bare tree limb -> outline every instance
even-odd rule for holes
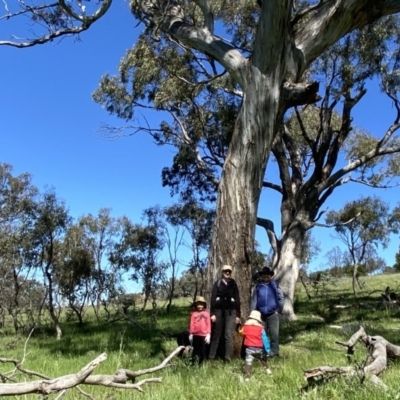
[[[89,29],[92,24],[104,16],[112,4],[112,0],[104,0],[100,2],[101,6],[96,12],[89,16],[83,14],[78,14],[70,7],[65,2],[65,0],[58,0],[58,2],[47,5],[35,6],[29,6],[25,5],[25,9],[14,14],[10,13],[0,18],[3,19],[8,19],[23,14],[30,13],[34,14],[38,11],[49,10],[56,7],[61,7],[65,14],[69,16],[72,19],[69,25],[73,25],[73,22],[79,22],[81,26],[69,26],[58,29],[53,29],[49,27],[50,32],[45,35],[39,35],[39,37],[32,39],[28,38],[14,41],[8,40],[0,41],[0,46],[5,45],[20,48],[24,48],[46,43],[63,36],[76,35]]]
[[[273,221],[259,217],[257,219],[257,224],[265,229],[271,246],[275,255],[276,254],[278,253],[278,240],[276,234],[274,230],[274,226]]]
[[[330,228],[335,227],[348,225],[350,223],[356,219],[361,215],[361,212],[358,213],[352,218],[344,222],[330,225],[329,224],[315,223],[312,225],[315,226]]]
[[[68,389],[75,387],[83,394],[90,399],[92,397],[77,386],[81,384],[92,385],[98,385],[115,388],[132,389],[143,391],[142,386],[148,383],[161,383],[163,378],[151,378],[145,379],[135,382],[135,379],[139,376],[158,371],[162,369],[170,367],[170,363],[171,359],[183,350],[185,346],[180,346],[161,362],[158,366],[138,371],[132,371],[125,369],[120,369],[113,375],[91,375],[93,371],[99,364],[107,359],[107,355],[103,353],[84,367],[78,373],[63,376],[53,379],[46,377],[44,379],[30,382],[6,383],[0,384],[0,396],[21,395],[31,393],[38,393],[46,395],[53,393],[60,392],[57,398],[61,398]],[[17,367],[24,374],[44,377],[44,375]],[[10,362],[16,365],[20,364],[19,360],[9,359],[0,359],[0,362]]]
[[[59,378],[28,382],[10,383],[0,384],[0,395],[3,396],[19,395],[33,393],[49,394],[61,391],[81,384],[93,371],[97,366],[107,358],[107,354],[103,353],[80,370],[78,373],[64,376]]]

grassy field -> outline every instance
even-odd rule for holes
[[[379,334],[395,344],[400,344],[400,313],[398,309],[386,309],[380,299],[380,292],[388,285],[399,294],[400,290],[400,275],[384,275],[363,278],[364,285],[358,296],[362,306],[338,311],[333,306],[338,304],[349,305],[354,303],[350,280],[342,279],[335,285],[329,285],[314,298],[308,300],[303,287],[299,286],[296,293],[296,312],[299,319],[295,322],[281,324],[281,357],[270,361],[273,376],[264,375],[260,365],[255,364],[250,382],[243,382],[242,374],[243,360],[235,360],[229,364],[218,363],[201,367],[190,367],[186,360],[174,359],[172,367],[149,376],[163,378],[162,384],[152,383],[144,386],[144,394],[137,391],[90,386],[81,387],[95,399],[193,400],[222,399],[336,399],[356,400],[367,399],[395,399],[400,393],[400,363],[391,362],[381,378],[391,389],[385,392],[368,382],[361,383],[360,378],[337,377],[305,392],[301,390],[305,383],[303,376],[304,369],[325,365],[338,366],[347,366],[346,349],[335,344],[336,340],[346,341],[361,323],[369,334]],[[126,368],[134,371],[158,365],[176,346],[175,340],[166,339],[162,332],[179,332],[187,328],[188,314],[188,300],[176,301],[169,316],[160,310],[157,327],[151,330],[146,328],[147,314],[142,315],[139,325],[127,325],[123,323],[101,324],[88,320],[83,328],[71,323],[63,323],[64,337],[58,343],[48,331],[34,334],[27,344],[24,367],[54,377],[74,373],[104,351],[109,357],[95,370],[94,374],[112,374],[120,368]],[[4,329],[0,337],[1,357],[23,359],[26,336],[16,337]],[[360,343],[356,348],[353,365],[362,364],[366,358],[365,350]],[[70,389],[62,399],[85,398],[74,389]],[[2,374],[11,371],[13,366],[9,364],[0,364]],[[25,399],[40,399],[40,395],[26,395]],[[14,379],[24,381],[28,378],[16,375]],[[55,394],[48,398],[57,398]]]

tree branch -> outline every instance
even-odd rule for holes
[[[0,395],[3,396],[19,395],[33,393],[49,394],[71,388],[80,384],[90,375],[97,366],[107,358],[107,354],[103,353],[84,367],[77,373],[49,380],[42,380],[38,381],[0,384]]]
[[[243,69],[248,62],[236,48],[217,37],[212,34],[208,27],[200,28],[186,22],[184,13],[178,2],[170,0],[161,2],[160,6],[150,2],[144,2],[141,0],[131,0],[131,10],[138,19],[145,22],[150,27],[154,27],[167,34],[171,35],[188,47],[195,49],[213,58],[226,68],[243,90],[246,86],[246,81]],[[205,2],[200,0],[195,3],[203,3],[207,13],[209,8]],[[209,15],[206,20],[210,23]]]
[[[316,223],[312,224],[315,226],[331,228],[334,227],[344,226],[349,224],[356,219],[361,215],[361,212],[358,213],[352,218],[346,221],[341,223],[331,224],[332,225],[326,224]]]
[[[214,32],[214,17],[210,6],[210,2],[207,0],[193,0],[196,5],[200,8],[203,14],[204,20],[204,25],[212,35]]]
[[[273,183],[271,182],[263,181],[262,186],[265,188],[273,189],[274,190],[281,194],[283,193],[283,190],[281,186]]]
[[[278,254],[278,240],[275,233],[274,228],[274,226],[273,221],[259,217],[258,216],[256,224],[264,228],[265,229],[270,243],[273,250],[274,254]]]
[[[5,45],[20,48],[24,48],[46,43],[60,37],[68,35],[76,35],[88,29],[94,22],[103,17],[110,7],[112,3],[112,0],[103,0],[99,9],[93,14],[89,16],[76,14],[73,9],[66,4],[64,0],[59,0],[58,3],[55,3],[44,6],[31,7],[27,6],[25,10],[19,12],[14,14],[9,14],[1,18],[10,18],[25,13],[35,13],[35,12],[60,6],[65,13],[67,15],[76,21],[78,21],[82,24],[79,26],[72,26],[56,30],[49,28],[50,32],[49,34],[40,36],[35,39],[24,39],[26,40],[21,42],[15,41],[0,41],[0,46]]]
[[[134,382],[136,377],[158,371],[169,367],[171,359],[183,350],[185,346],[180,346],[161,362],[158,366],[138,371],[132,371],[125,369],[120,369],[113,375],[90,375],[99,364],[107,359],[107,355],[103,353],[84,367],[77,373],[52,379],[47,377],[42,380],[28,382],[8,383],[0,384],[0,396],[4,396],[21,395],[31,393],[40,393],[45,395],[57,392],[62,392],[73,387],[76,387],[81,384],[94,385],[98,385],[115,388],[132,389],[142,391],[142,385],[149,383],[161,383],[163,378],[154,378],[144,379],[138,382]],[[18,368],[21,372],[38,376],[45,376],[38,373]],[[11,359],[0,359],[0,362],[11,362],[15,364],[21,364],[17,360]],[[131,381],[134,383],[125,383]]]
[[[360,28],[383,16],[394,14],[400,12],[400,0],[330,0],[325,2],[311,17],[306,23],[298,28],[295,32],[295,41],[296,47],[303,53],[303,64],[300,69],[300,75],[307,69],[310,64],[328,48],[342,37],[357,28]]]
[[[286,81],[283,86],[283,92],[282,94],[284,103],[287,109],[297,106],[304,105],[313,104],[322,99],[318,94],[319,86],[319,82],[308,82],[294,83]]]
[[[324,1],[320,0],[319,2],[315,4],[305,8],[305,9],[300,10],[294,14],[292,20],[292,24],[295,25],[299,20],[303,18],[308,14],[320,8],[323,2]]]

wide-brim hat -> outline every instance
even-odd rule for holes
[[[226,271],[228,270],[232,272],[232,267],[229,265],[224,265],[223,267],[222,265],[221,271]]]
[[[251,312],[248,318],[248,319],[252,319],[255,320],[261,324],[262,324],[261,313],[259,311],[255,310],[251,311]]]
[[[205,308],[207,304],[205,298],[202,296],[197,296],[195,299],[194,303],[192,304],[195,305],[199,303],[202,303],[204,306]]]
[[[268,275],[272,277],[273,275],[274,277],[275,271],[273,270],[269,267],[265,266],[266,267],[263,267],[259,273],[259,275]]]

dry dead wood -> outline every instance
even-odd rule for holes
[[[360,327],[350,338],[347,342],[336,341],[335,343],[342,346],[347,347],[348,358],[353,355],[356,344],[361,341],[367,347],[369,355],[369,359],[367,364],[361,368],[347,367],[341,367],[321,366],[314,368],[305,370],[304,377],[311,386],[316,380],[322,377],[331,377],[334,375],[359,376],[361,380],[367,379],[381,388],[388,389],[378,376],[386,369],[388,358],[393,359],[400,359],[400,346],[394,345],[381,336],[368,336],[363,327]]]
[[[155,372],[170,366],[169,361],[182,350],[182,345],[175,350],[157,366],[137,371],[131,371],[127,369],[120,369],[113,375],[92,375],[92,373],[99,364],[107,359],[106,353],[103,353],[84,367],[78,373],[63,376],[56,378],[51,378],[37,372],[24,369],[20,361],[13,359],[0,358],[0,362],[14,364],[15,368],[25,375],[32,376],[36,376],[42,378],[41,380],[26,382],[4,383],[0,384],[0,396],[4,396],[21,395],[31,393],[37,393],[45,395],[53,393],[60,392],[59,398],[70,388],[78,387],[78,385],[97,385],[116,388],[131,389],[142,391],[142,385],[149,383],[161,383],[163,378],[150,378],[141,380],[136,383],[136,378],[143,375]],[[3,374],[2,379],[11,379],[7,374]]]

